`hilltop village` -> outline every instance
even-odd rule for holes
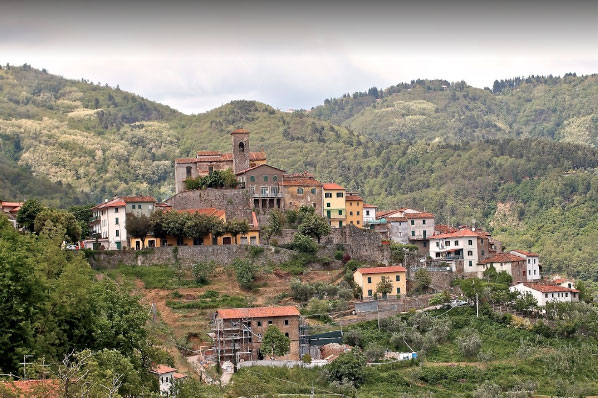
[[[197,282],[204,283],[212,279],[215,265],[222,265],[224,273],[235,274],[241,288],[251,288],[254,278],[251,265],[239,258],[250,258],[266,267],[279,263],[300,264],[304,276],[315,270],[336,273],[326,285],[295,280],[282,290],[274,304],[258,306],[248,305],[222,305],[212,309],[209,319],[209,339],[184,350],[201,380],[209,384],[228,383],[233,372],[240,368],[254,366],[326,366],[358,344],[347,338],[341,327],[366,321],[382,319],[423,310],[451,309],[478,303],[479,293],[491,291],[488,301],[509,311],[518,296],[528,301],[518,311],[540,313],[550,304],[579,302],[581,292],[572,280],[545,277],[539,254],[516,248],[507,250],[487,232],[475,226],[437,224],[433,213],[412,208],[380,209],[375,204],[365,203],[359,192],[353,192],[334,182],[320,182],[310,172],[290,173],[267,163],[267,153],[250,151],[250,132],[243,128],[230,132],[232,153],[200,150],[195,157],[175,159],[175,194],[161,202],[150,196],[118,196],[93,206],[89,226],[91,237],[71,248],[84,250],[92,266],[97,269],[118,267],[122,265],[151,266],[166,264],[192,269]],[[172,366],[154,364],[150,372],[157,378],[161,395],[172,395],[176,385],[188,377]],[[418,360],[418,351],[405,342],[408,352],[385,351],[375,359],[389,361]],[[18,216],[25,204],[16,202],[2,202],[2,211],[16,228]],[[341,329],[323,332],[314,329],[314,319],[332,319]],[[338,297],[342,305],[318,307],[314,297]],[[284,349],[276,349],[276,339],[289,345]],[[300,309],[290,299],[310,303]],[[506,291],[501,288],[494,282],[507,283]],[[490,285],[475,285],[481,279]],[[212,370],[215,366],[220,373],[217,377]],[[207,291],[213,298],[219,292]]]

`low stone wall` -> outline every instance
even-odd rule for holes
[[[250,256],[250,247],[264,247],[264,252],[254,257],[254,262],[261,265],[269,263],[282,263],[290,260],[296,252],[290,250],[268,246],[231,245],[215,246],[188,246],[152,248],[139,251],[93,251],[88,258],[89,262],[93,269],[106,268],[113,268],[119,265],[137,265],[141,266],[166,264],[173,265],[177,258],[183,266],[189,266],[200,261],[213,261],[222,265],[227,265],[237,258],[245,258]]]
[[[391,264],[391,259],[390,246],[382,244],[382,239],[379,233],[371,230],[361,229],[350,225],[339,228],[333,228],[328,236],[322,237],[320,243],[325,246],[325,251],[329,256],[333,256],[337,246],[342,245],[346,253],[356,260],[374,263],[387,264]],[[288,244],[292,242],[293,238],[297,231],[290,229],[284,229],[281,236],[275,236],[271,239],[276,239],[279,244]]]

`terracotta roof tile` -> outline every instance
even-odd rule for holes
[[[187,376],[183,374],[175,372],[173,375],[174,379],[179,379],[186,378]]]
[[[284,170],[281,169],[267,164],[263,164],[255,166],[254,166],[244,170],[242,170],[236,173],[236,175],[244,174],[245,173],[252,170],[262,167],[269,167],[280,171],[284,173]]]
[[[180,209],[174,210],[178,213],[183,213],[200,214],[222,218],[225,216],[225,210],[213,208],[198,208],[194,209]]]
[[[179,164],[180,163],[197,163],[198,161],[198,159],[196,158],[176,158],[175,161],[175,163]]]
[[[197,151],[197,156],[218,156],[222,154],[218,151],[199,151],[198,153]]]
[[[323,189],[328,190],[345,190],[345,188],[335,183],[324,183],[323,185]]]
[[[523,285],[529,288],[539,291],[543,293],[560,292],[574,292],[576,293],[580,291],[578,290],[560,286],[558,285],[549,285],[538,283],[525,283],[524,281]]]
[[[431,236],[430,239],[442,239],[446,238],[465,237],[486,237],[485,235],[481,235],[478,231],[473,231],[470,229],[463,229],[455,232],[440,234]]]
[[[359,272],[362,274],[368,274],[389,273],[402,272],[406,272],[406,268],[402,267],[404,266],[396,265],[398,266],[376,267],[359,268],[354,272]]]
[[[457,228],[446,225],[440,224],[435,224],[435,228],[434,226],[435,232],[437,232],[440,236],[440,234],[444,234],[456,232],[459,230]]]
[[[511,251],[516,252],[528,257],[539,257],[539,255],[535,253],[530,252],[522,250],[516,249]]]
[[[395,222],[406,222],[407,220],[407,218],[405,217],[382,217],[384,218],[388,221]]]
[[[424,212],[413,213],[409,213],[405,212],[404,215],[405,218],[410,219],[420,219],[429,218],[433,218],[436,216],[432,213]]]
[[[365,204],[365,202],[363,206],[365,208],[378,208],[378,206],[369,204]]]
[[[7,389],[13,393],[16,393],[18,398],[42,397],[47,398],[58,398],[63,395],[60,392],[60,383],[58,380],[50,379],[44,380],[22,380],[16,381],[0,382]]]
[[[347,201],[363,201],[363,200],[360,196],[356,195],[347,195],[346,198]]]
[[[167,373],[176,372],[177,369],[161,364],[160,364],[152,368],[152,372],[160,375],[163,374]]]
[[[487,258],[479,262],[480,264],[497,263],[513,262],[524,261],[523,257],[518,256],[508,253],[500,253],[493,256]]]
[[[218,309],[216,313],[216,317],[223,319],[257,318],[272,317],[295,316],[300,316],[300,313],[295,306],[279,306],[275,307],[264,307],[244,308],[222,309]]]

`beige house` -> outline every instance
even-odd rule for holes
[[[398,296],[406,294],[406,269],[402,266],[388,266],[386,267],[379,267],[359,268],[354,272],[353,276],[355,283],[362,289],[362,298],[373,298],[379,283],[384,279],[390,281],[392,285],[392,290],[389,296]]]

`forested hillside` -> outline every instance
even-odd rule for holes
[[[61,197],[63,207],[90,198],[93,202],[117,194],[151,194],[163,200],[173,192],[173,158],[192,155],[198,150],[230,150],[230,131],[241,126],[251,131],[251,150],[266,149],[269,163],[291,172],[312,171],[321,181],[334,181],[361,193],[366,201],[384,208],[411,206],[436,213],[438,222],[477,224],[490,229],[512,247],[540,251],[547,269],[563,270],[597,280],[598,260],[593,258],[592,244],[598,237],[598,151],[590,146],[598,135],[593,128],[598,108],[598,77],[571,77],[506,82],[496,85],[495,92],[439,81],[396,86],[385,94],[372,90],[364,95],[329,102],[311,112],[284,113],[256,101],[235,101],[203,114],[188,116],[121,90],[82,81],[67,80],[26,66],[0,69],[0,167],[10,171],[0,181],[0,192],[5,200],[36,196],[46,200]],[[384,116],[386,112],[408,130],[384,130],[385,118],[364,120],[360,129],[351,124],[368,112]],[[344,128],[315,116],[350,125]],[[557,141],[576,141],[586,145]],[[397,111],[405,116],[397,119]]]
[[[594,145],[598,144],[598,75],[576,77],[572,74],[563,77],[542,76],[496,81],[492,89],[480,89],[469,86],[464,82],[451,83],[439,80],[419,80],[401,84],[382,90],[375,88],[339,98],[327,99],[323,105],[313,108],[311,115],[348,127],[361,135],[388,141],[421,139],[445,142],[464,142],[489,138],[526,137],[541,137],[558,141]]]

